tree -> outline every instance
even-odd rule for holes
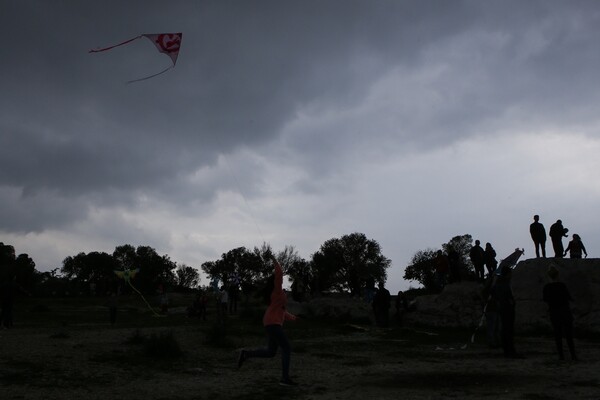
[[[472,247],[473,240],[471,234],[466,234],[462,235],[454,236],[449,242],[442,245],[443,250],[448,254],[453,250],[458,254],[458,259],[459,263],[458,266],[460,275],[463,279],[470,280],[476,280],[476,276],[474,268],[470,260],[469,254]]]
[[[436,288],[435,275],[435,264],[434,260],[438,250],[429,248],[425,250],[420,250],[415,253],[411,259],[410,265],[405,268],[403,279],[416,281],[423,285],[425,289],[432,290]]]
[[[250,251],[244,247],[234,249],[222,254],[221,259],[214,261],[209,261],[202,264],[201,269],[212,279],[217,279],[222,282],[228,282],[235,273],[238,276],[243,290],[247,295],[255,286],[260,285],[263,280],[272,273],[271,259],[273,254],[269,245],[263,244],[261,248],[255,247],[253,251]]]
[[[113,256],[104,252],[93,252],[86,254],[82,252],[73,257],[69,256],[63,260],[63,265],[61,272],[67,280],[76,282],[80,286],[91,283],[98,285],[98,291],[103,292],[108,283],[115,280],[114,270],[120,269],[119,265]]]
[[[200,280],[200,276],[197,270],[193,267],[182,264],[178,265],[175,273],[176,274],[177,286],[184,289],[191,289],[196,288],[199,284]]]
[[[434,275],[435,273],[435,264],[434,260],[438,250],[429,248],[425,250],[420,250],[415,253],[412,258],[409,266],[405,267],[404,279],[416,281],[423,285],[425,289],[431,290],[436,287]],[[454,236],[450,241],[442,245],[443,250],[447,255],[454,250],[458,255],[458,267],[460,275],[463,279],[475,279],[474,269],[468,256],[472,246],[472,236],[468,234]]]
[[[117,246],[113,253],[113,257],[116,261],[120,270],[127,269],[139,269],[139,272],[135,275],[134,282],[135,287],[142,292],[151,293],[155,291],[159,285],[170,286],[176,284],[176,277],[173,271],[176,267],[175,263],[171,261],[168,255],[160,256],[153,247],[145,246],[138,246],[137,249],[131,245],[127,244],[121,246]]]
[[[15,272],[15,264],[16,260],[14,247],[11,245],[6,245],[0,241],[0,283],[5,281],[9,281],[13,279]]]
[[[363,284],[369,279],[385,282],[387,276],[386,269],[391,265],[391,261],[381,254],[381,248],[378,242],[367,238],[363,233],[353,233],[337,238],[329,239],[321,246],[319,251],[313,254],[312,261],[316,290],[323,291],[327,290],[350,291],[351,295],[360,295]]]
[[[175,275],[173,271],[177,265],[166,255],[160,256],[153,247],[145,246],[138,246],[135,253],[135,267],[140,270],[135,279],[135,286],[141,291],[148,293],[154,292],[161,283],[164,287],[174,285],[176,281]]]

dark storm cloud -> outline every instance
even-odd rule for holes
[[[312,180],[344,166],[358,154],[377,154],[377,142],[386,144],[383,152],[422,146],[441,145],[478,132],[480,128],[510,112],[536,120],[562,112],[575,121],[596,114],[596,106],[585,110],[570,107],[583,90],[590,105],[598,99],[588,87],[596,84],[598,12],[594,2],[559,2],[497,3],[438,1],[272,1],[268,2],[228,1],[192,2],[136,1],[118,2],[5,2],[0,12],[0,31],[6,43],[1,47],[0,146],[0,200],[5,230],[21,225],[21,230],[66,224],[85,215],[86,205],[134,204],[139,193],[148,193],[172,204],[211,200],[220,187],[236,189],[230,180],[205,177],[194,182],[195,174],[215,165],[219,155],[269,144],[301,110],[338,111],[358,106],[379,78],[399,68],[412,78],[401,85],[404,108],[398,107],[385,129],[345,120],[310,128],[286,143],[291,147],[279,153],[309,172],[305,187],[318,188]],[[179,30],[185,34],[177,67],[158,78],[128,86],[122,82],[158,71],[168,65],[168,59],[142,40],[106,53],[87,54],[87,49],[112,44],[139,34]],[[44,210],[30,206],[31,218],[9,211],[17,207],[15,192],[30,202],[47,194],[58,200],[49,202]],[[238,173],[246,195],[256,192],[261,168],[239,168]],[[419,81],[419,73],[434,66],[442,71],[429,80]]]

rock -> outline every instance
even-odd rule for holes
[[[547,275],[548,268],[553,264],[559,271],[559,280],[565,283],[573,299],[571,306],[574,316],[574,327],[585,331],[600,332],[600,259],[573,259],[541,258],[520,261],[514,269],[511,284],[516,303],[516,313],[515,330],[520,331],[528,331],[540,329],[550,331],[550,325],[547,306],[542,297],[544,285],[550,281]],[[447,285],[440,294],[416,297],[416,311],[405,314],[404,323],[436,327],[451,327],[472,328],[477,326],[482,316],[484,303],[482,296],[483,285],[475,282],[462,282]]]
[[[371,305],[367,303],[362,299],[353,298],[345,296],[324,296],[311,299],[309,302],[304,302],[300,303],[292,301],[288,301],[287,308],[292,314],[299,315],[304,315],[321,318],[327,318],[339,321],[361,323],[371,323],[373,316]]]
[[[574,326],[582,330],[599,332],[600,328],[600,259],[581,259],[537,258],[522,261],[516,267],[513,273],[512,284],[513,292],[516,302],[516,327],[522,330],[539,328],[550,329],[547,307],[542,298],[543,286],[550,281],[547,275],[548,268],[553,265],[559,270],[559,280],[565,283],[573,299],[571,306],[574,317]]]
[[[420,296],[415,299],[416,310],[405,314],[403,319],[406,324],[411,324],[437,327],[470,328],[476,327],[482,317],[484,301],[481,294],[483,287],[481,284],[474,282],[457,282],[459,283],[448,284],[440,294],[432,295]]]

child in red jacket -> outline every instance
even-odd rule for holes
[[[297,320],[295,316],[286,311],[287,297],[282,287],[283,279],[283,271],[279,263],[273,258],[274,270],[274,274],[268,281],[267,285],[270,289],[269,305],[263,317],[263,324],[265,327],[268,339],[268,344],[267,348],[251,350],[241,350],[238,360],[238,367],[242,367],[243,362],[250,358],[271,358],[276,355],[278,346],[282,348],[282,377],[279,385],[288,386],[293,386],[297,384],[289,378],[289,372],[291,349],[289,342],[283,330],[283,322],[286,320]]]

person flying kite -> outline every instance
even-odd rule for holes
[[[89,50],[89,53],[103,52],[127,44],[143,37],[148,38],[155,45],[159,52],[166,54],[171,58],[173,64],[162,71],[146,77],[129,81],[126,83],[131,83],[146,80],[164,73],[175,67],[176,63],[178,57],[182,39],[182,32],[177,33],[144,34],[143,34],[120,43],[108,47]]]

